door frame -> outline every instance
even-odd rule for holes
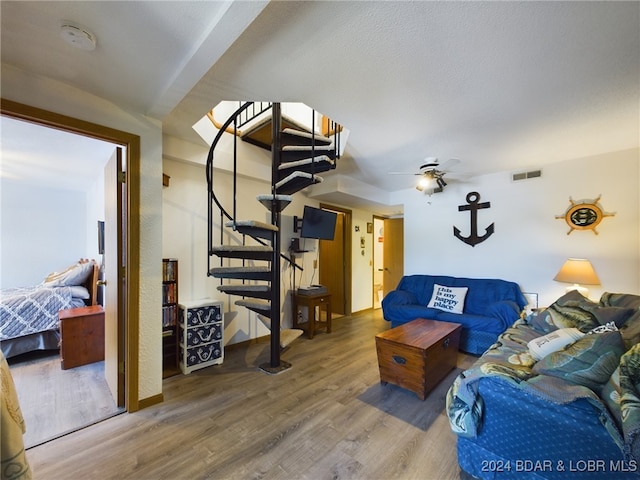
[[[375,253],[378,235],[375,228],[376,221],[382,221],[384,226],[384,220],[386,220],[386,217],[374,214],[372,218],[373,226],[373,230],[371,239],[372,243],[372,308],[382,308],[375,305],[382,302],[377,302],[376,298],[378,293],[375,289],[375,279],[376,269],[380,267],[382,279],[382,287],[384,292],[384,257],[382,260],[382,265],[377,265],[375,258],[376,254]],[[384,236],[383,241],[384,243]]]
[[[138,344],[139,332],[139,303],[140,279],[139,270],[140,182],[140,137],[133,134],[5,99],[0,97],[0,114],[9,117],[105,141],[126,148],[126,173],[125,180],[127,185],[126,222],[126,260],[125,264],[126,274],[126,296],[124,308],[125,315],[124,328],[119,328],[119,337],[124,336],[125,358],[124,372],[125,378],[125,408],[129,413],[140,409],[138,384],[139,372]]]
[[[352,210],[324,203],[320,203],[319,208],[342,213],[344,214],[344,234],[342,240],[345,259],[344,275],[345,289],[345,316],[350,316],[352,313],[352,227]],[[320,258],[320,268],[322,268],[322,258]]]

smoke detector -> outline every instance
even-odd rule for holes
[[[90,51],[94,50],[96,47],[96,38],[94,34],[85,27],[74,22],[68,21],[62,21],[60,24],[60,36],[69,44],[80,49]]]

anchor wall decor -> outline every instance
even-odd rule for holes
[[[477,211],[480,209],[490,208],[490,202],[479,203],[480,195],[478,192],[469,192],[466,197],[468,204],[458,206],[459,211],[470,211],[470,233],[468,237],[463,237],[458,228],[454,226],[454,236],[473,247],[477,244],[482,242],[494,233],[494,222],[486,228],[484,235],[480,236],[478,234],[477,219]]]

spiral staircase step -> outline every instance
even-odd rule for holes
[[[218,291],[231,295],[232,295],[263,299],[269,299],[271,294],[271,289],[269,285],[246,285],[242,284],[238,285],[230,284],[225,285],[221,285],[217,287]]]
[[[281,212],[291,203],[292,199],[291,195],[279,195],[266,194],[262,195],[258,195],[257,200],[270,211],[274,211]]]
[[[228,278],[246,280],[258,280],[269,281],[271,277],[271,267],[258,267],[250,266],[248,267],[215,267],[210,270],[210,275],[216,278]]]
[[[264,260],[268,261],[271,260],[273,253],[273,248],[270,246],[263,246],[259,245],[255,246],[239,245],[221,245],[212,247],[212,253],[221,258],[239,258],[251,260]]]
[[[256,299],[245,299],[241,300],[238,300],[234,303],[239,306],[243,306],[255,312],[268,318],[271,318],[271,305],[269,301],[262,300]]]
[[[275,232],[278,232],[278,227],[270,224],[253,220],[246,220],[242,221],[230,221],[224,224],[229,227],[241,233],[255,237],[262,238],[270,240]]]
[[[323,182],[323,178],[310,173],[295,171],[275,184],[276,192],[286,194],[296,192],[308,186]]]

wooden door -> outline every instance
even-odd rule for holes
[[[395,289],[404,274],[404,237],[403,218],[396,219],[384,219],[383,256],[383,287],[384,295]]]
[[[123,247],[123,225],[124,187],[121,179],[123,175],[122,148],[117,148],[105,167],[105,227],[104,244],[105,286],[104,290],[105,308],[105,377],[110,390],[119,407],[125,405],[124,386],[124,340],[125,294]]]
[[[331,300],[332,312],[340,314],[346,314],[345,301],[345,256],[344,233],[344,213],[337,212],[336,226],[334,240],[319,240],[319,254],[320,262],[319,283],[327,287],[328,291],[331,295]]]

